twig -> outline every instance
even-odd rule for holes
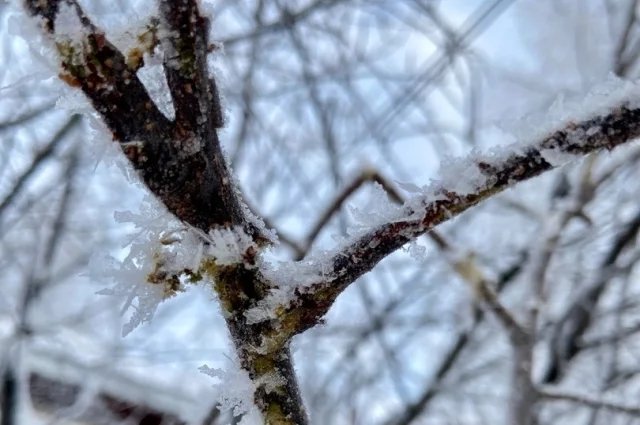
[[[442,358],[432,380],[413,404],[406,407],[398,419],[389,422],[389,424],[398,425],[409,425],[427,408],[433,398],[438,394],[438,390],[443,381],[447,377],[459,360],[464,350],[472,340],[473,334],[479,324],[483,322],[486,316],[484,310],[476,309],[474,312],[473,321],[470,327],[456,336],[455,340],[447,352]],[[503,272],[498,280],[496,287],[498,292],[500,292],[521,273],[527,258],[522,258],[511,267]]]
[[[166,0],[159,3],[163,22],[151,21],[146,32],[138,35],[139,45],[123,55],[94,24],[75,0],[24,0],[27,10],[43,20],[44,28],[55,40],[63,71],[59,77],[72,86],[81,89],[101,116],[116,140],[121,142],[123,151],[148,188],[174,214],[183,221],[206,232],[219,225],[235,225],[244,227],[246,232],[259,240],[266,239],[254,225],[244,217],[240,201],[231,176],[222,154],[216,130],[221,126],[220,105],[215,82],[209,78],[206,64],[208,20],[200,14],[195,0],[181,2]],[[176,119],[172,121],[166,118],[151,99],[136,73],[143,65],[143,53],[153,54],[158,43],[165,47],[165,70],[176,112]],[[63,5],[74,10],[84,30],[83,39],[77,42],[62,41],[56,38],[55,18]],[[160,41],[158,34],[159,25],[170,29]]]
[[[537,392],[541,398],[551,401],[567,401],[583,405],[588,407],[609,410],[634,416],[640,416],[640,407],[620,404],[613,402],[595,399],[590,397],[581,395],[561,392],[553,390],[542,389]]]
[[[27,11],[41,19],[45,31],[52,37],[59,55],[62,72],[59,77],[72,86],[81,89],[101,116],[129,160],[151,192],[179,219],[204,233],[219,227],[239,227],[256,242],[245,253],[241,262],[227,266],[211,265],[206,272],[214,281],[241,364],[256,384],[255,399],[267,423],[304,425],[307,421],[288,348],[292,332],[280,331],[281,322],[276,321],[270,326],[248,324],[244,312],[263,297],[270,286],[255,265],[259,250],[271,242],[246,214],[220,146],[217,131],[223,124],[220,102],[216,82],[209,77],[207,64],[209,21],[200,12],[197,0],[160,0],[160,20],[152,20],[143,34],[137,34],[138,45],[125,54],[119,51],[93,23],[75,0],[24,0]],[[175,121],[167,119],[152,101],[136,73],[144,64],[144,54],[152,54],[159,45],[164,51],[164,68],[176,113]],[[83,31],[78,31],[79,40],[70,41],[56,33],[57,15],[64,6],[77,16]],[[256,350],[264,339],[270,342],[266,350]]]
[[[305,240],[304,245],[304,254],[308,252],[322,230],[327,224],[333,216],[360,187],[367,183],[374,182],[380,184],[395,203],[402,204],[406,201],[395,186],[391,182],[375,169],[364,169],[346,186],[340,192],[328,206],[312,228]],[[437,231],[433,230],[426,234],[441,248],[449,248],[447,242]],[[298,255],[297,260],[301,260],[305,255]]]
[[[41,150],[35,155],[29,166],[18,178],[13,187],[5,198],[0,203],[0,217],[4,211],[22,191],[25,185],[32,175],[36,173],[47,159],[48,159],[54,154],[61,143],[75,127],[80,121],[80,115],[75,115],[71,117],[53,137],[51,141]]]
[[[552,348],[550,362],[542,378],[542,383],[555,383],[561,379],[570,361],[580,353],[581,349],[579,342],[582,336],[591,324],[596,305],[610,280],[610,270],[624,250],[634,239],[640,229],[640,212],[625,226],[625,230],[616,236],[602,262],[600,268],[601,272],[597,280],[582,291],[568,307],[565,313],[555,322],[550,344]]]

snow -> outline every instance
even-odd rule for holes
[[[373,208],[360,209],[349,205],[349,211],[357,224],[351,230],[354,232],[366,231],[371,228],[387,222],[394,222],[401,214],[401,208],[396,204],[390,201],[388,194],[380,184],[374,183],[369,203]]]
[[[638,107],[640,89],[636,81],[623,80],[611,73],[603,82],[594,86],[586,94],[570,96],[560,93],[547,110],[529,114],[519,119],[501,123],[500,127],[507,133],[513,135],[519,144],[529,144],[540,139],[572,122],[584,121],[607,113],[612,109],[626,103],[632,108]],[[597,129],[589,129],[593,132]]]
[[[264,299],[258,302],[256,306],[247,310],[244,314],[249,325],[259,323],[277,318],[277,308],[283,305],[287,305],[289,301],[293,299],[292,292],[295,284],[300,284],[301,280],[302,274],[298,274],[298,280],[293,278],[298,270],[303,268],[292,266],[295,264],[302,266],[308,264],[312,266],[311,281],[313,282],[318,280],[315,270],[312,263],[303,262],[297,263],[281,262],[278,269],[274,269],[268,264],[262,265],[263,272],[270,281],[283,286],[271,290],[269,295]],[[280,280],[273,280],[276,278]]]

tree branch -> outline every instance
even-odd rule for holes
[[[442,384],[456,365],[460,360],[465,349],[473,339],[473,334],[486,317],[485,310],[475,309],[470,326],[464,331],[457,334],[453,342],[441,360],[433,375],[432,381],[423,389],[420,395],[415,402],[407,406],[399,417],[387,423],[389,425],[409,425],[415,421],[428,407],[430,403],[437,395]],[[496,286],[496,291],[499,293],[520,274],[528,257],[525,256],[520,259],[511,267],[501,273]]]
[[[640,108],[631,109],[624,105],[613,109],[608,114],[589,119],[579,123],[572,123],[536,143],[505,156],[491,158],[471,156],[464,160],[465,173],[479,174],[483,177],[472,191],[456,192],[455,182],[450,182],[451,187],[440,184],[429,189],[426,195],[420,196],[406,203],[397,219],[379,226],[350,242],[317,265],[317,282],[294,289],[295,296],[288,307],[289,311],[296,311],[300,306],[304,306],[306,317],[318,318],[326,313],[340,293],[361,276],[369,271],[381,260],[407,243],[437,226],[515,184],[535,177],[562,164],[554,161],[554,155],[579,156],[604,149],[610,150],[640,136]],[[300,332],[314,325],[315,319],[301,324]],[[456,170],[460,170],[460,164],[455,164]]]
[[[195,1],[161,1],[161,10],[164,20],[161,24],[156,21],[150,22],[145,32],[138,35],[138,45],[125,54],[119,51],[89,19],[75,0],[25,0],[27,11],[43,20],[43,26],[52,38],[60,58],[62,71],[59,77],[70,85],[81,89],[104,120],[125,154],[151,192],[162,201],[167,208],[181,220],[206,232],[217,226],[240,226],[257,240],[265,241],[255,225],[246,219],[234,182],[223,157],[216,131],[222,125],[220,104],[215,83],[209,78],[206,64],[208,21],[200,15]],[[152,54],[160,43],[167,51],[165,57],[165,70],[176,110],[176,119],[172,121],[165,117],[153,102],[136,73],[144,65],[143,54]],[[58,13],[65,7],[74,10],[84,31],[81,40],[73,40],[65,34],[57,34],[55,24]],[[167,25],[170,34],[160,40],[158,33],[159,25]]]
[[[625,225],[625,229],[616,235],[601,263],[599,276],[576,297],[563,314],[554,324],[550,342],[550,359],[542,377],[542,384],[558,383],[563,377],[571,362],[584,349],[580,344],[581,338],[591,325],[596,311],[596,307],[610,280],[609,270],[613,266],[624,251],[634,240],[640,230],[640,213],[637,213],[631,221]]]
[[[138,35],[139,46],[126,53],[118,51],[84,13],[75,0],[24,0],[28,10],[43,20],[44,28],[54,39],[63,70],[60,77],[70,85],[81,89],[101,116],[148,188],[177,218],[206,233],[213,231],[222,232],[221,227],[240,227],[251,237],[251,244],[244,244],[240,260],[217,264],[215,256],[206,257],[200,264],[203,273],[211,277],[242,366],[248,373],[256,387],[254,398],[267,424],[303,425],[308,422],[297,384],[288,346],[293,336],[316,324],[343,290],[388,255],[441,223],[518,182],[534,177],[557,166],[552,154],[580,155],[606,148],[611,149],[640,135],[640,110],[623,105],[605,115],[567,126],[538,142],[505,156],[491,158],[471,157],[449,174],[449,179],[406,202],[395,217],[352,240],[317,264],[317,274],[301,286],[302,275],[294,275],[291,298],[268,316],[270,320],[259,320],[250,313],[276,290],[285,289],[266,277],[267,272],[260,268],[261,249],[269,242],[246,213],[221,149],[217,131],[223,124],[220,101],[216,84],[208,75],[207,64],[209,22],[199,11],[197,0],[160,0],[160,19],[150,22],[146,32]],[[153,54],[159,45],[164,51],[164,69],[176,114],[173,120],[165,117],[151,99],[136,73],[144,64],[144,54]],[[84,30],[72,39],[56,32],[56,19],[62,8],[72,9]],[[475,177],[461,189],[457,182],[470,173]],[[283,14],[282,25],[290,26],[293,14]],[[517,324],[507,315],[499,316],[517,330]],[[311,244],[324,224],[310,233]],[[486,293],[483,300],[495,300],[494,293]],[[232,238],[239,234],[225,234]]]
[[[249,324],[244,314],[250,306],[265,296],[269,286],[255,265],[260,249],[271,242],[246,214],[220,146],[216,128],[222,127],[222,114],[217,88],[208,75],[206,56],[208,52],[208,20],[200,14],[197,0],[160,0],[160,19],[152,21],[143,34],[138,34],[138,45],[125,55],[114,47],[89,19],[75,0],[24,0],[29,13],[42,19],[44,28],[52,37],[60,57],[62,72],[59,76],[70,85],[81,89],[101,116],[150,191],[179,219],[206,233],[219,227],[242,228],[255,244],[249,245],[241,260],[234,264],[216,264],[215,258],[202,266],[203,272],[213,278],[241,364],[256,385],[255,400],[268,423],[289,424],[306,424],[306,414],[300,397],[288,348],[291,331],[281,329],[281,322],[267,326]],[[143,65],[144,54],[153,54],[157,46],[164,48],[164,68],[176,112],[175,120],[167,119],[152,101],[136,73]],[[76,15],[83,29],[82,34],[57,34],[56,19],[63,9]],[[264,350],[255,350],[265,341],[269,344]]]
[[[20,175],[7,195],[0,203],[0,217],[9,205],[10,206],[15,198],[22,193],[23,189],[33,175],[42,167],[43,163],[55,153],[60,145],[80,121],[80,115],[74,115],[58,130],[49,143],[40,150],[34,157],[31,163],[24,172]]]
[[[567,401],[593,408],[604,409],[633,416],[640,416],[640,407],[628,405],[624,405],[617,403],[594,399],[590,397],[576,394],[559,392],[554,390],[543,390],[539,390],[539,397],[552,401]]]
[[[248,233],[258,235],[257,230],[248,223],[244,215],[234,183],[221,149],[216,129],[223,127],[223,113],[215,80],[209,77],[207,65],[209,20],[200,14],[196,0],[160,0],[161,25],[165,25],[169,35],[161,40],[162,46],[165,51],[164,68],[176,113],[175,131],[184,148],[196,151],[198,172],[192,182],[185,180],[185,184],[196,197],[196,211],[216,215],[215,224],[244,226]]]

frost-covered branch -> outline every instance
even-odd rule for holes
[[[134,49],[127,55],[123,54],[106,38],[105,34],[92,23],[75,0],[25,0],[26,8],[35,16],[41,18],[42,25],[53,39],[62,70],[59,77],[71,86],[81,89],[104,119],[117,140],[126,141],[138,140],[145,146],[156,147],[162,143],[161,139],[152,138],[171,127],[170,122],[156,107],[135,72],[142,66],[141,58],[142,52]]]
[[[41,21],[42,27],[51,39],[60,62],[60,78],[71,86],[82,90],[97,111],[148,188],[167,209],[191,228],[177,240],[164,237],[172,229],[161,229],[133,250],[116,271],[116,287],[101,293],[127,296],[125,307],[131,306],[134,299],[138,298],[138,306],[130,323],[123,328],[126,335],[135,325],[151,319],[159,302],[183,290],[184,282],[213,281],[243,370],[247,373],[254,387],[254,398],[267,423],[305,424],[306,416],[299,393],[289,350],[293,327],[277,322],[269,326],[250,324],[243,313],[266,295],[271,286],[256,266],[261,250],[272,242],[261,225],[242,203],[231,172],[222,152],[217,131],[223,124],[222,109],[215,81],[208,75],[207,54],[216,47],[208,42],[209,20],[201,14],[197,0],[159,0],[159,15],[137,34],[133,45],[125,52],[118,50],[92,22],[75,0],[23,0],[27,10]],[[175,111],[175,118],[168,118],[152,100],[137,74],[147,58],[156,55],[162,55],[163,67]]]
[[[611,150],[640,136],[640,109],[619,91],[615,91],[612,99],[606,96],[600,98],[591,111],[578,113],[586,118],[579,122],[570,122],[538,139],[509,148],[490,156],[474,154],[460,161],[442,164],[442,179],[427,187],[415,188],[416,194],[391,216],[385,217],[386,223],[380,224],[353,237],[334,250],[303,262],[282,266],[284,276],[294,275],[304,276],[304,282],[284,293],[280,290],[262,304],[262,308],[254,311],[254,321],[271,315],[270,310],[286,305],[289,311],[295,312],[302,307],[305,311],[305,317],[318,318],[325,314],[343,290],[387,256],[431,229],[519,182],[525,181],[587,154],[605,149]],[[314,325],[315,319],[301,324],[301,330]],[[635,90],[635,86],[622,89],[627,96]]]
[[[116,140],[120,142],[123,151],[146,185],[174,215],[183,221],[206,232],[217,225],[234,225],[244,227],[246,232],[260,239],[260,231],[246,217],[221,150],[216,130],[223,125],[220,102],[214,80],[209,77],[206,63],[208,27],[207,19],[200,15],[196,1],[161,1],[161,19],[152,19],[126,52],[121,52],[89,18],[75,0],[25,0],[26,10],[40,19],[43,27],[53,41],[61,66],[60,78],[71,86],[81,89],[101,116]],[[176,114],[175,119],[168,119],[152,100],[136,72],[145,65],[145,59],[156,54],[163,54],[166,74]]]
[[[437,230],[433,229],[426,234],[435,244],[451,267],[461,279],[468,283],[474,293],[474,298],[483,304],[496,315],[508,332],[517,334],[522,333],[521,327],[511,313],[502,305],[497,296],[491,288],[490,283],[476,264],[474,253],[468,253],[462,257],[454,248]],[[389,196],[393,202],[401,205],[407,202],[396,186],[375,169],[365,169],[358,174],[338,195],[329,205],[309,234],[305,242],[306,246],[305,253],[309,251],[314,241],[322,229],[336,212],[345,204],[348,198],[366,183],[378,183]],[[303,258],[299,256],[299,260]]]

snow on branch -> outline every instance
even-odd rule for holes
[[[143,54],[134,49],[126,54],[121,53],[90,20],[75,0],[25,0],[26,9],[33,15],[41,19],[42,25],[52,39],[60,64],[61,71],[59,77],[69,85],[80,89],[89,99],[96,110],[100,113],[116,139],[130,141],[139,140],[145,144],[157,145],[162,141],[152,137],[170,128],[171,124],[156,107],[135,72],[143,65],[141,60],[131,60]],[[140,47],[146,50],[152,50],[154,46],[152,42]]]
[[[321,317],[345,288],[371,269],[385,257],[431,229],[519,182],[525,181],[590,153],[605,149],[610,150],[640,136],[640,87],[634,83],[611,80],[588,95],[579,107],[564,105],[566,111],[550,110],[554,117],[548,117],[542,125],[534,126],[529,123],[529,136],[508,147],[486,154],[474,153],[463,159],[444,161],[441,167],[441,178],[422,188],[412,185],[405,185],[414,195],[402,207],[391,210],[382,204],[378,210],[383,211],[378,217],[384,220],[358,232],[331,251],[318,253],[303,261],[281,264],[276,271],[265,265],[263,273],[279,285],[271,295],[245,314],[251,323],[272,319],[283,310],[293,313],[304,309],[309,321],[300,324],[300,331],[313,326],[316,318]]]

